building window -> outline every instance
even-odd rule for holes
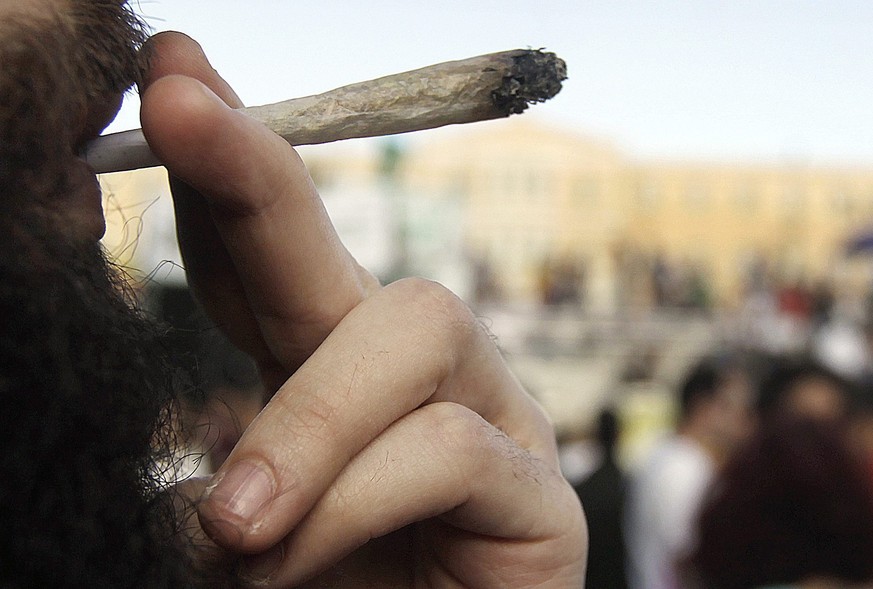
[[[599,180],[595,177],[591,176],[577,178],[574,182],[572,190],[573,202],[576,205],[586,207],[596,207],[599,201],[602,188]]]
[[[760,204],[760,194],[756,187],[749,183],[743,183],[738,186],[735,192],[735,202],[737,210],[741,213],[751,215],[756,213]]]
[[[705,212],[709,207],[711,203],[711,195],[709,187],[702,182],[698,181],[693,181],[687,186],[685,192],[685,202],[688,209],[693,212],[700,213]]]
[[[801,187],[795,186],[785,188],[782,192],[781,204],[782,212],[788,217],[796,217],[800,216],[804,213],[806,206],[806,193]]]
[[[546,169],[529,169],[526,174],[526,194],[529,200],[536,201],[547,199],[553,196],[554,191],[553,188],[553,175]]]
[[[638,183],[635,195],[638,208],[644,211],[652,211],[659,207],[661,192],[653,181],[643,180]]]
[[[468,198],[471,192],[472,180],[470,170],[462,169],[455,170],[449,174],[449,188],[448,192],[451,196],[455,196],[464,199]]]
[[[849,217],[853,214],[855,204],[849,191],[843,188],[837,188],[831,195],[832,208],[835,213],[845,217]]]

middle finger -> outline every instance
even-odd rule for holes
[[[277,543],[306,514],[351,459],[394,422],[423,404],[444,401],[462,405],[476,412],[538,458],[557,468],[553,430],[548,420],[507,369],[493,341],[466,306],[450,292],[431,282],[414,279],[393,283],[355,308],[279,391],[247,431],[215,478],[200,507],[200,520],[213,539],[228,548],[246,552],[259,552]]]

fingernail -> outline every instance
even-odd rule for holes
[[[210,502],[221,506],[223,512],[234,515],[244,523],[250,525],[255,523],[255,519],[271,500],[273,496],[274,484],[273,477],[263,468],[250,462],[243,461],[235,464],[213,485],[207,488],[205,498]]]
[[[284,560],[284,544],[278,544],[262,554],[246,557],[242,560],[242,575],[248,580],[255,583],[262,583],[268,581],[279,568]]]

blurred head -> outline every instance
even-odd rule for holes
[[[757,404],[761,418],[766,421],[782,416],[793,416],[815,420],[838,421],[846,417],[849,408],[851,393],[851,384],[836,373],[817,361],[807,358],[785,358],[776,360],[761,382]]]
[[[751,409],[752,391],[748,376],[740,363],[733,358],[704,358],[690,370],[680,389],[680,415],[678,427],[680,433],[694,438],[710,451],[717,460],[722,458],[749,436],[753,424]]]
[[[608,457],[614,457],[615,450],[619,440],[620,434],[620,425],[618,417],[614,409],[610,408],[604,408],[598,415],[596,427],[596,438]]]
[[[865,387],[859,389],[856,393],[850,416],[847,432],[851,444],[866,465],[869,479],[873,482],[873,389],[868,382]]]
[[[702,507],[696,551],[690,560],[705,589],[746,589],[772,585],[793,584],[816,579],[858,582],[873,580],[873,490],[855,454],[848,450],[840,428],[831,423],[783,416],[762,429],[728,463],[714,485],[712,494]]]

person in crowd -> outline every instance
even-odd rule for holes
[[[797,415],[783,415],[761,426],[750,442],[737,452],[717,478],[701,510],[695,550],[688,560],[685,586],[691,589],[762,589],[766,587],[790,587],[798,589],[838,589],[868,587],[873,583],[873,488],[856,455],[847,447],[845,432],[838,423]]]
[[[679,390],[679,418],[675,432],[660,443],[637,471],[632,474],[626,511],[626,538],[628,549],[628,580],[632,589],[675,589],[678,585],[678,565],[693,545],[693,530],[698,507],[717,469],[749,434],[752,423],[751,413],[752,391],[748,377],[741,363],[730,358],[713,357],[703,359],[691,369]]]
[[[868,381],[856,389],[849,417],[847,428],[851,447],[858,455],[865,466],[868,477],[873,486],[873,388]]]
[[[574,486],[584,506],[589,534],[589,551],[585,586],[600,589],[626,589],[626,549],[623,530],[624,508],[626,489],[626,478],[618,463],[617,448],[620,435],[620,425],[618,417],[613,409],[605,408],[598,415],[596,435],[602,454],[600,464],[583,480]]]
[[[459,299],[438,285],[414,278],[384,286],[357,264],[338,239],[301,160],[287,143],[239,111],[240,100],[191,39],[175,32],[149,38],[124,0],[5,0],[0,3],[0,326],[0,445],[0,523],[0,587],[413,587],[570,587],[582,584],[587,549],[584,519],[577,495],[559,473],[554,428],[510,373],[488,333]],[[166,330],[138,311],[118,270],[108,262],[99,242],[105,228],[99,182],[79,154],[116,114],[124,91],[134,82],[139,86],[143,130],[151,148],[171,173],[179,240],[190,286],[207,315],[257,364],[266,404],[213,477],[174,484],[171,466],[177,443],[179,373],[168,353]]]
[[[833,421],[844,421],[849,411],[852,398],[852,384],[840,375],[817,360],[807,357],[783,356],[771,360],[762,377],[757,400],[757,412],[761,420],[765,422],[774,418],[780,418],[786,414],[818,420]]]

